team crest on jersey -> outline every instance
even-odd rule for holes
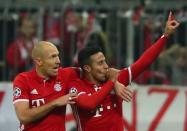
[[[75,87],[71,87],[70,91],[68,92],[73,93],[77,93],[77,89]]]
[[[57,91],[61,91],[62,89],[62,85],[61,87],[60,83],[56,83],[54,86],[54,90]]]
[[[13,96],[15,97],[19,97],[21,94],[21,89],[17,87],[16,87],[13,92]]]

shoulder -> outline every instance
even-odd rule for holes
[[[59,69],[59,73],[70,73],[75,72],[75,69],[72,67],[68,67],[64,68],[60,67]]]
[[[24,72],[20,73],[14,78],[13,82],[14,84],[21,83],[25,83],[28,78],[30,77],[31,73],[29,70],[28,72]]]
[[[70,83],[70,85],[83,85],[85,83],[80,79],[79,78],[72,80]]]
[[[76,67],[68,67],[64,68],[59,68],[59,74],[64,75],[66,78],[73,79],[79,78],[80,74],[80,68]]]
[[[84,83],[81,79],[74,79],[76,80],[72,80],[69,85],[69,92],[74,93],[78,93],[83,90],[84,90],[84,86],[85,88]]]

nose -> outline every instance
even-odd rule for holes
[[[104,68],[106,69],[110,68],[109,67],[107,63],[105,61]]]
[[[59,57],[57,57],[56,60],[56,64],[60,64],[61,62]]]

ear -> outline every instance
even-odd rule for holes
[[[37,65],[41,66],[43,63],[40,58],[36,58],[34,61],[36,64]]]
[[[83,68],[86,72],[90,72],[91,71],[91,67],[88,65],[84,65]]]

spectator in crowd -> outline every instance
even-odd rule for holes
[[[78,93],[77,99],[75,99],[76,103],[73,107],[74,114],[77,121],[77,126],[78,130],[87,131],[104,131],[102,130],[111,131],[124,131],[123,122],[122,103],[122,99],[117,96],[112,92],[108,94],[106,92],[112,89],[111,86],[111,81],[107,81],[106,78],[109,67],[106,62],[105,57],[101,49],[91,46],[93,47],[87,47],[83,49],[79,52],[78,61],[83,71],[83,79],[77,79],[71,82],[69,91]],[[158,40],[149,48],[148,48],[138,60],[130,66],[121,70],[115,70],[116,72],[120,71],[117,79],[121,84],[122,83],[126,86],[130,84],[132,80],[136,78],[156,59],[166,43],[168,38],[175,30],[179,25],[177,21],[172,18],[171,11],[166,24],[164,35]],[[126,96],[128,102],[131,98],[131,92],[126,92],[125,96]]]
[[[97,20],[95,15],[92,11],[88,12],[86,11],[79,13],[81,12],[76,12],[70,9],[65,13],[64,28],[63,27],[64,32],[63,37],[64,35],[63,41],[64,41],[63,45],[66,50],[65,49],[65,54],[69,54],[64,57],[65,61],[65,63],[71,59],[73,58],[72,63],[76,65],[77,63],[77,56],[79,51],[83,48],[90,45],[87,45],[87,43],[101,47],[107,58],[107,59],[111,58],[112,54],[111,48],[109,44],[108,39],[104,31],[103,31],[101,26]]]
[[[68,66],[72,65],[72,59],[74,55],[75,51],[76,38],[78,33],[78,27],[81,27],[77,25],[81,25],[81,19],[80,15],[79,15],[74,11],[70,8],[67,8],[64,14],[62,28],[63,26],[63,31],[62,35],[63,43],[62,47],[63,49],[63,64],[64,66]]]
[[[165,73],[170,80],[171,84],[178,85],[187,85],[187,47],[180,46],[179,44],[175,44],[161,53],[158,60],[158,68],[160,71],[161,72]]]
[[[6,55],[7,61],[7,63],[9,67],[9,71],[10,71],[9,75],[11,78],[11,79],[18,73],[26,70],[32,67],[31,58],[31,51],[35,44],[36,44],[37,40],[35,36],[36,30],[36,24],[34,20],[33,20],[31,16],[25,16],[21,19],[19,28],[18,30],[19,32],[17,37],[13,42],[9,44]]]
[[[90,46],[96,46],[100,47],[105,55],[105,56],[108,61],[111,56],[111,48],[108,42],[107,36],[106,35],[102,29],[101,25],[98,22],[96,18],[95,13],[91,12],[89,13],[85,11],[85,12],[82,13],[82,20],[81,24],[82,24],[79,28],[79,33],[78,31],[76,46],[77,46],[76,51],[74,58],[74,63],[77,63],[77,56],[79,51],[85,47]]]

